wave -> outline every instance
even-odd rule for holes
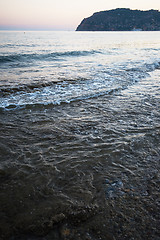
[[[53,52],[45,54],[39,54],[35,53],[27,54],[19,54],[5,55],[1,55],[0,58],[0,63],[17,62],[21,62],[23,61],[28,62],[36,60],[43,61],[51,61],[57,59],[61,57],[72,57],[85,56],[94,54],[99,53],[101,52],[99,51],[92,50],[88,51],[84,50],[86,51],[73,51],[57,52]]]
[[[67,98],[63,98],[55,100],[49,101],[41,101],[31,102],[33,101],[26,103],[28,102],[18,103],[10,103],[12,104],[7,103],[2,106],[0,106],[0,112],[13,110],[28,109],[38,109],[49,108],[58,105],[64,104],[68,104],[73,102],[87,100],[87,99],[91,99],[99,97],[106,95],[110,95],[122,90],[123,89],[125,89],[125,87],[118,87],[116,88],[115,88],[104,91],[97,92],[89,94],[83,94],[78,96]]]
[[[106,71],[105,74],[102,71],[99,76],[94,78],[93,75],[91,79],[85,79],[81,78],[72,80],[66,79],[55,81],[45,82],[41,82],[23,85],[12,87],[1,87],[0,92],[2,97],[0,99],[0,106],[1,110],[8,110],[20,108],[25,108],[44,107],[68,103],[75,101],[79,101],[92,98],[98,97],[104,95],[113,94],[118,91],[125,89],[149,75],[149,72],[153,71],[156,69],[160,69],[160,61],[150,63],[146,63],[139,67],[125,69],[123,70],[110,69],[108,73]]]
[[[149,64],[147,62],[145,65],[146,71],[151,72],[157,69],[160,69],[160,62],[156,62],[152,63]]]
[[[156,61],[151,63],[146,63],[143,65],[139,67],[136,67],[134,68],[135,67],[131,68],[125,70],[129,72],[129,71],[134,72],[145,72],[143,73],[151,72],[157,69],[160,69],[160,61]]]
[[[39,46],[36,44],[20,44],[6,43],[8,44],[4,44],[0,45],[0,48],[3,48],[1,49],[6,48],[14,48],[15,50],[15,47],[25,47],[25,48],[27,47],[30,48]]]
[[[87,79],[79,77],[78,78],[70,79],[65,79],[65,78],[51,81],[41,82],[41,81],[29,83],[27,84],[20,84],[13,86],[1,86],[0,89],[0,94],[1,96],[5,96],[11,94],[15,94],[20,92],[24,92],[28,93],[33,92],[38,90],[36,89],[42,89],[42,88],[54,86],[56,84],[64,84],[62,83],[69,84],[67,83],[75,84],[79,83],[86,82]],[[133,80],[136,81],[149,75],[148,74],[148,73],[160,68],[160,61],[156,61],[152,63],[146,63],[141,66],[137,67],[128,68],[123,70],[124,71],[119,71],[113,70],[115,71],[110,70],[110,72],[107,72],[110,78],[114,77],[118,78],[119,77],[124,77],[124,73],[127,72],[127,74],[130,78],[131,76],[135,79]],[[103,72],[106,73],[103,69],[102,73],[103,75]],[[72,51],[72,54],[76,54],[75,52],[73,53]]]
[[[59,83],[55,81],[53,82],[46,82],[40,83],[42,82],[37,83],[33,83],[25,85],[17,85],[13,87],[2,87],[0,90],[1,97],[2,96],[8,96],[6,95],[21,93],[21,92],[30,93],[42,88],[52,86],[55,84]]]
[[[36,85],[16,86],[18,87],[3,89],[1,92],[2,97],[0,99],[0,104],[1,110],[3,109],[10,110],[20,108],[33,108],[38,106],[40,107],[44,106],[46,107],[52,105],[59,105],[65,103],[69,103],[75,101],[79,101],[87,99],[93,98],[104,95],[110,94],[123,88],[124,86],[115,83],[113,79],[106,79],[102,76],[101,78],[97,79],[84,79],[80,78],[80,79],[71,80],[67,79],[57,83],[53,82],[44,83]]]
[[[26,84],[20,84],[13,86],[2,86],[0,89],[0,96],[2,96],[4,97],[9,95],[12,94],[28,93],[33,93],[38,90],[39,91],[40,91],[47,87],[53,87],[57,85],[62,86],[64,85],[64,87],[69,84],[73,84],[72,85],[79,83],[82,84],[82,81],[84,84],[87,80],[87,79],[79,77],[80,78],[68,79],[58,79],[56,82],[55,78],[53,81],[41,82],[34,82]]]

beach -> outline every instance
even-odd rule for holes
[[[159,239],[160,234],[159,227],[160,213],[159,196],[160,116],[160,54],[159,32],[94,32],[90,33],[66,32],[1,32],[0,85],[0,165],[0,239],[22,240],[39,239],[47,240],[54,239],[104,240]]]

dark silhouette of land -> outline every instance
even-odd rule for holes
[[[139,11],[141,10],[132,10],[128,8],[119,8],[111,10],[98,12],[94,13],[91,17],[85,18],[83,20],[77,28],[76,31],[132,31],[136,30],[149,31],[160,31],[160,12],[157,10]]]

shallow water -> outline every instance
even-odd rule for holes
[[[0,232],[1,239],[47,239],[90,239],[94,240],[105,239],[159,239],[159,209],[159,200],[160,112],[160,64],[159,53],[160,49],[159,32],[125,33],[66,33],[62,32],[36,33],[9,32],[0,34],[6,42],[1,44],[1,91],[0,126],[1,130],[0,139],[0,213],[1,217]],[[22,42],[25,37],[27,44]],[[27,57],[31,57],[30,62]]]

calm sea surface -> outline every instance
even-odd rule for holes
[[[160,32],[0,32],[0,239],[21,240],[137,240],[160,240],[160,171]]]

